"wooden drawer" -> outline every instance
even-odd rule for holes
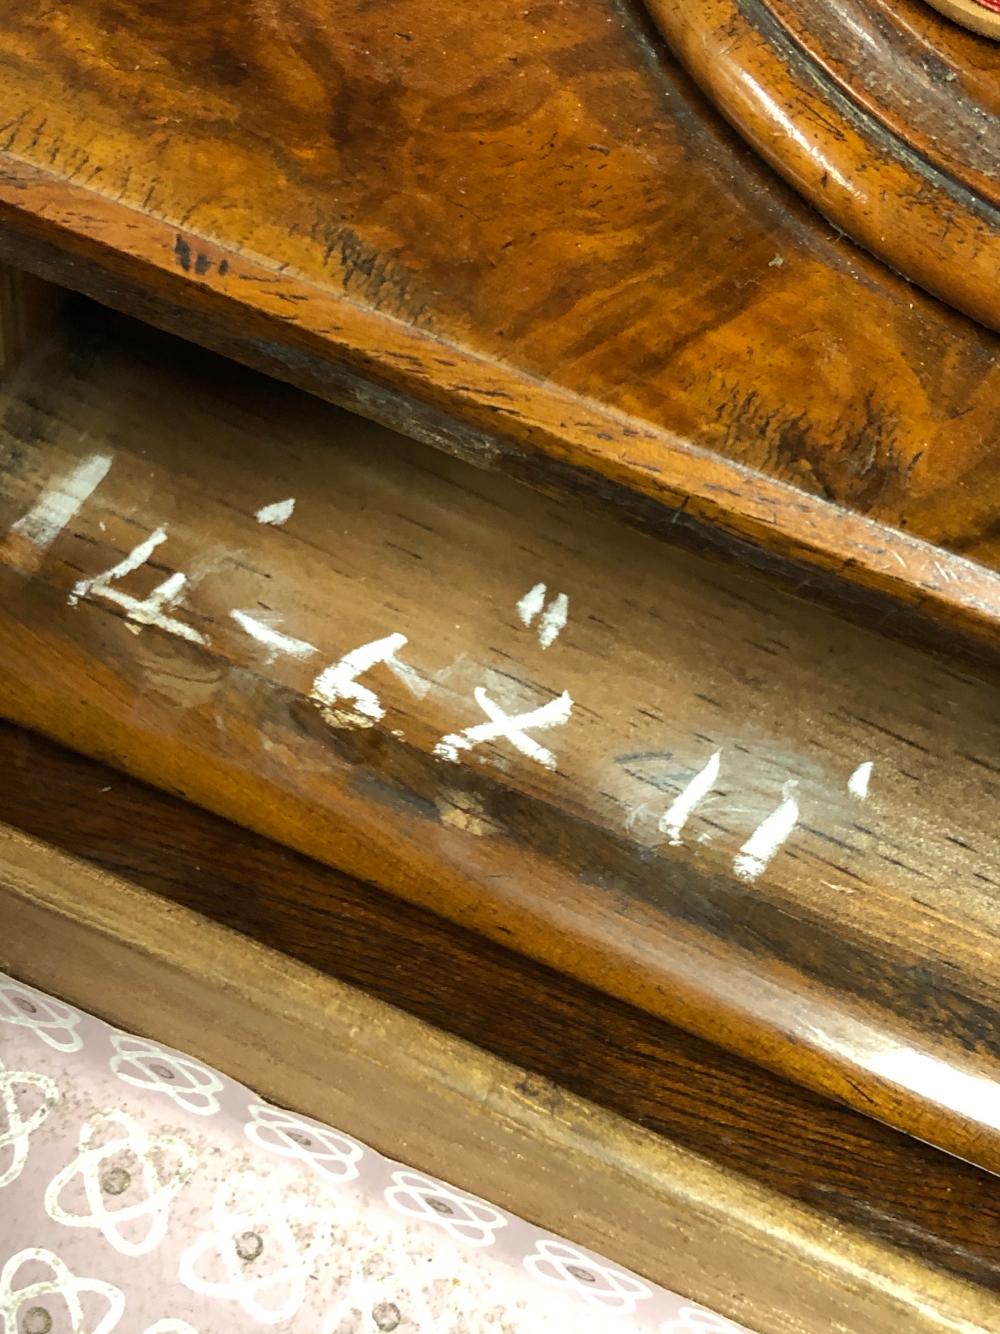
[[[1000,1164],[1000,1114],[997,1109],[994,767],[1000,699],[996,688],[700,560],[670,551],[608,518],[548,500],[86,303],[69,309],[0,390],[3,467],[0,501],[0,708],[7,716],[542,961],[988,1168]]]
[[[989,1168],[998,1162],[991,1108],[993,983],[990,915],[961,878],[989,883],[993,835],[988,767],[996,688],[695,559],[669,552],[600,514],[547,501],[87,303],[52,303],[9,354],[2,412],[0,713],[378,886]],[[9,901],[0,966],[107,1018],[199,1056],[268,1095],[291,1078],[298,1109],[335,1123],[414,1165],[444,1176],[442,1135],[468,1143],[469,1171],[449,1178],[761,1330],[945,1328],[995,1328],[992,1251],[942,1223],[911,1245],[903,1212],[869,1227],[862,1192],[820,1212],[745,1164],[708,1157],[438,1032],[433,1040],[472,1064],[454,1084],[442,1069],[425,1091],[418,1136],[388,1104],[379,1134],[356,1128],[363,1098],[427,1026],[258,946],[9,834],[4,842]],[[914,1179],[994,1208],[990,1179],[916,1155]],[[568,714],[480,735],[468,714],[481,695],[506,719],[569,698]],[[322,998],[307,1039],[288,1045],[288,1014],[314,988]],[[378,1055],[350,1047],[362,1012],[389,1044]],[[347,1071],[317,1062],[335,996],[346,1007],[329,1031]],[[265,956],[272,990],[247,1002],[246,978]],[[402,1064],[397,1109],[411,1104],[414,1067]],[[500,1085],[499,1130],[477,1125]],[[437,1097],[461,1105],[464,1121],[438,1117]],[[871,1131],[865,1151],[907,1156]],[[218,917],[211,892],[178,896]],[[350,655],[394,634],[370,664]],[[775,837],[767,832],[793,805],[796,818]],[[225,1008],[237,994],[247,1014],[237,1023]],[[182,933],[160,953],[155,936]],[[254,934],[249,915],[226,919]]]

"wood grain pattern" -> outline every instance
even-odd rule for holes
[[[343,981],[666,1138],[714,1164],[935,1266],[1000,1292],[1000,1194],[996,1178],[787,1082],[646,1014],[393,897],[10,724],[0,724],[0,820]]]
[[[919,1334],[987,1334],[1000,1320],[998,1297],[905,1257],[847,1227],[831,1228],[813,1212],[733,1176],[665,1140],[290,960],[6,829],[0,829],[0,906],[6,929],[0,944],[0,966],[113,1022],[180,1048],[220,1068],[271,1099],[336,1125],[386,1153],[494,1201],[769,1334],[889,1334],[902,1326]]]
[[[215,0],[177,11],[150,0],[76,0],[40,13],[31,0],[9,0],[0,19],[3,80],[0,90],[0,250],[9,258],[422,437],[546,486],[602,492],[676,541],[712,543],[826,599],[853,593],[870,619],[901,605],[917,615],[886,623],[917,638],[935,623],[996,644],[999,486],[997,339],[869,260],[789,195],[718,122],[633,13],[604,0],[570,0],[553,11],[500,3],[469,17],[466,7],[401,1],[386,32],[365,3],[288,0],[276,9],[235,11]],[[977,270],[979,241],[967,247],[969,301],[993,289]],[[930,195],[913,195],[914,217]]]
[[[1000,1164],[994,1077],[997,1063],[995,754],[1000,700],[995,690],[595,516],[544,499],[142,328],[82,311],[20,367],[0,397],[3,457],[0,506],[0,707],[6,715],[367,880],[987,1167]],[[485,718],[479,690],[509,717],[572,696],[571,718],[529,739],[552,749],[552,768],[503,737],[442,760],[440,745]],[[26,553],[21,519],[96,453],[110,460],[106,478],[51,545]],[[392,634],[408,637],[393,665],[359,673],[370,714],[316,696],[318,677],[350,653]],[[800,808],[797,826],[756,880],[739,867],[754,831],[794,792]],[[569,596],[569,624],[547,649],[515,609],[528,588]],[[666,817],[676,797],[718,751],[720,781],[673,846]],[[297,496],[295,515],[281,528],[255,521],[258,506]],[[90,582],[153,538],[148,560],[102,586]],[[875,765],[870,796],[863,805],[847,784],[861,763]]]

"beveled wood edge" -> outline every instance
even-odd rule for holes
[[[1000,1329],[1000,1297],[934,1270],[717,1167],[668,1141],[265,947],[0,824],[0,968],[111,1022],[197,1056],[280,1104],[334,1124],[409,1165],[440,1176],[768,1334],[827,1334],[832,1328],[865,1334],[900,1330],[962,1334]]]
[[[1000,212],[941,170],[933,167],[839,89],[771,15],[765,0],[647,0],[648,8],[676,56],[729,122],[778,173],[833,223],[902,275],[990,328],[1000,329]]]
[[[885,616],[884,632],[948,651],[994,676],[1000,663],[1000,573],[790,486],[602,405],[450,344],[285,271],[281,272],[0,152],[0,259],[94,298],[439,448],[549,490],[572,491],[613,504],[625,518],[680,544],[717,550],[802,595],[870,623]]]
[[[991,11],[978,4],[973,0],[926,0],[937,10],[948,18],[973,31],[995,40],[1000,40],[1000,14]]]

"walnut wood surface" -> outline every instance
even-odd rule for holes
[[[389,28],[364,0],[291,0],[255,10],[210,0],[175,9],[150,0],[73,0],[42,11],[32,0],[7,0],[0,18],[0,253],[18,262],[433,442],[546,486],[600,492],[676,541],[714,544],[822,598],[852,597],[870,619],[902,606],[916,618],[887,616],[887,631],[926,637],[930,621],[997,644],[1000,384],[996,336],[941,306],[854,248],[796,200],[724,128],[632,12],[606,0],[571,0],[555,9],[399,1]],[[938,214],[933,249],[965,257],[969,301],[987,319],[995,273],[982,277],[992,241],[966,238],[958,212],[950,233]],[[904,183],[916,218],[935,192]],[[702,3],[683,7],[691,17],[716,12]]]
[[[997,1108],[996,755],[1000,742],[998,690],[577,508],[555,503],[140,326],[82,309],[34,350],[0,393],[0,709],[10,717],[399,895],[990,1168],[1000,1166]],[[443,738],[484,721],[477,689],[509,716],[572,695],[572,717],[531,739],[552,746],[551,770],[506,740],[474,747],[453,763],[438,754]],[[314,681],[343,656],[392,633],[408,637],[396,675],[380,664],[359,678],[386,713],[368,720],[316,702]],[[96,454],[108,457],[107,475],[44,550],[14,526]],[[164,629],[143,622],[99,588],[85,586],[162,529],[152,560],[114,581],[114,592],[139,600],[169,579],[174,592]],[[792,790],[800,803],[799,824],[752,884],[737,874],[739,849]],[[569,624],[546,649],[515,605],[538,582],[569,597]],[[662,823],[675,797],[718,750],[720,781],[673,846]],[[283,528],[256,522],[257,508],[293,495],[297,509]],[[271,651],[232,616],[234,610],[290,641]],[[865,804],[848,792],[849,775],[863,762],[875,765]]]
[[[896,1334],[991,1334],[1000,1320],[997,1295],[938,1270],[733,1174],[669,1141],[296,962],[5,828],[0,829],[0,967],[120,1026],[169,1044],[213,1064],[272,1100],[332,1123],[388,1154],[511,1209],[767,1334]]]
[[[0,820],[297,959],[573,1092],[725,1168],[952,1273],[1000,1291],[1000,1185],[996,1178],[849,1110],[803,1090],[649,1015],[349,877],[10,724],[0,724]]]
[[[33,342],[56,319],[66,293],[28,274],[0,264],[0,379],[10,373]]]

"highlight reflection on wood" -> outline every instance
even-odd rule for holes
[[[82,310],[25,362],[0,395],[5,456],[0,507],[0,707],[6,715],[363,878],[987,1167],[1000,1166],[996,1088],[995,755],[1000,697],[995,689],[587,513],[548,501],[147,330]],[[55,511],[66,521],[56,534],[39,528]]]
[[[760,154],[828,218],[907,277],[993,329],[1000,327],[1000,137],[1000,50],[993,42],[958,29],[918,0],[699,0],[648,0],[674,50],[715,103]]]

